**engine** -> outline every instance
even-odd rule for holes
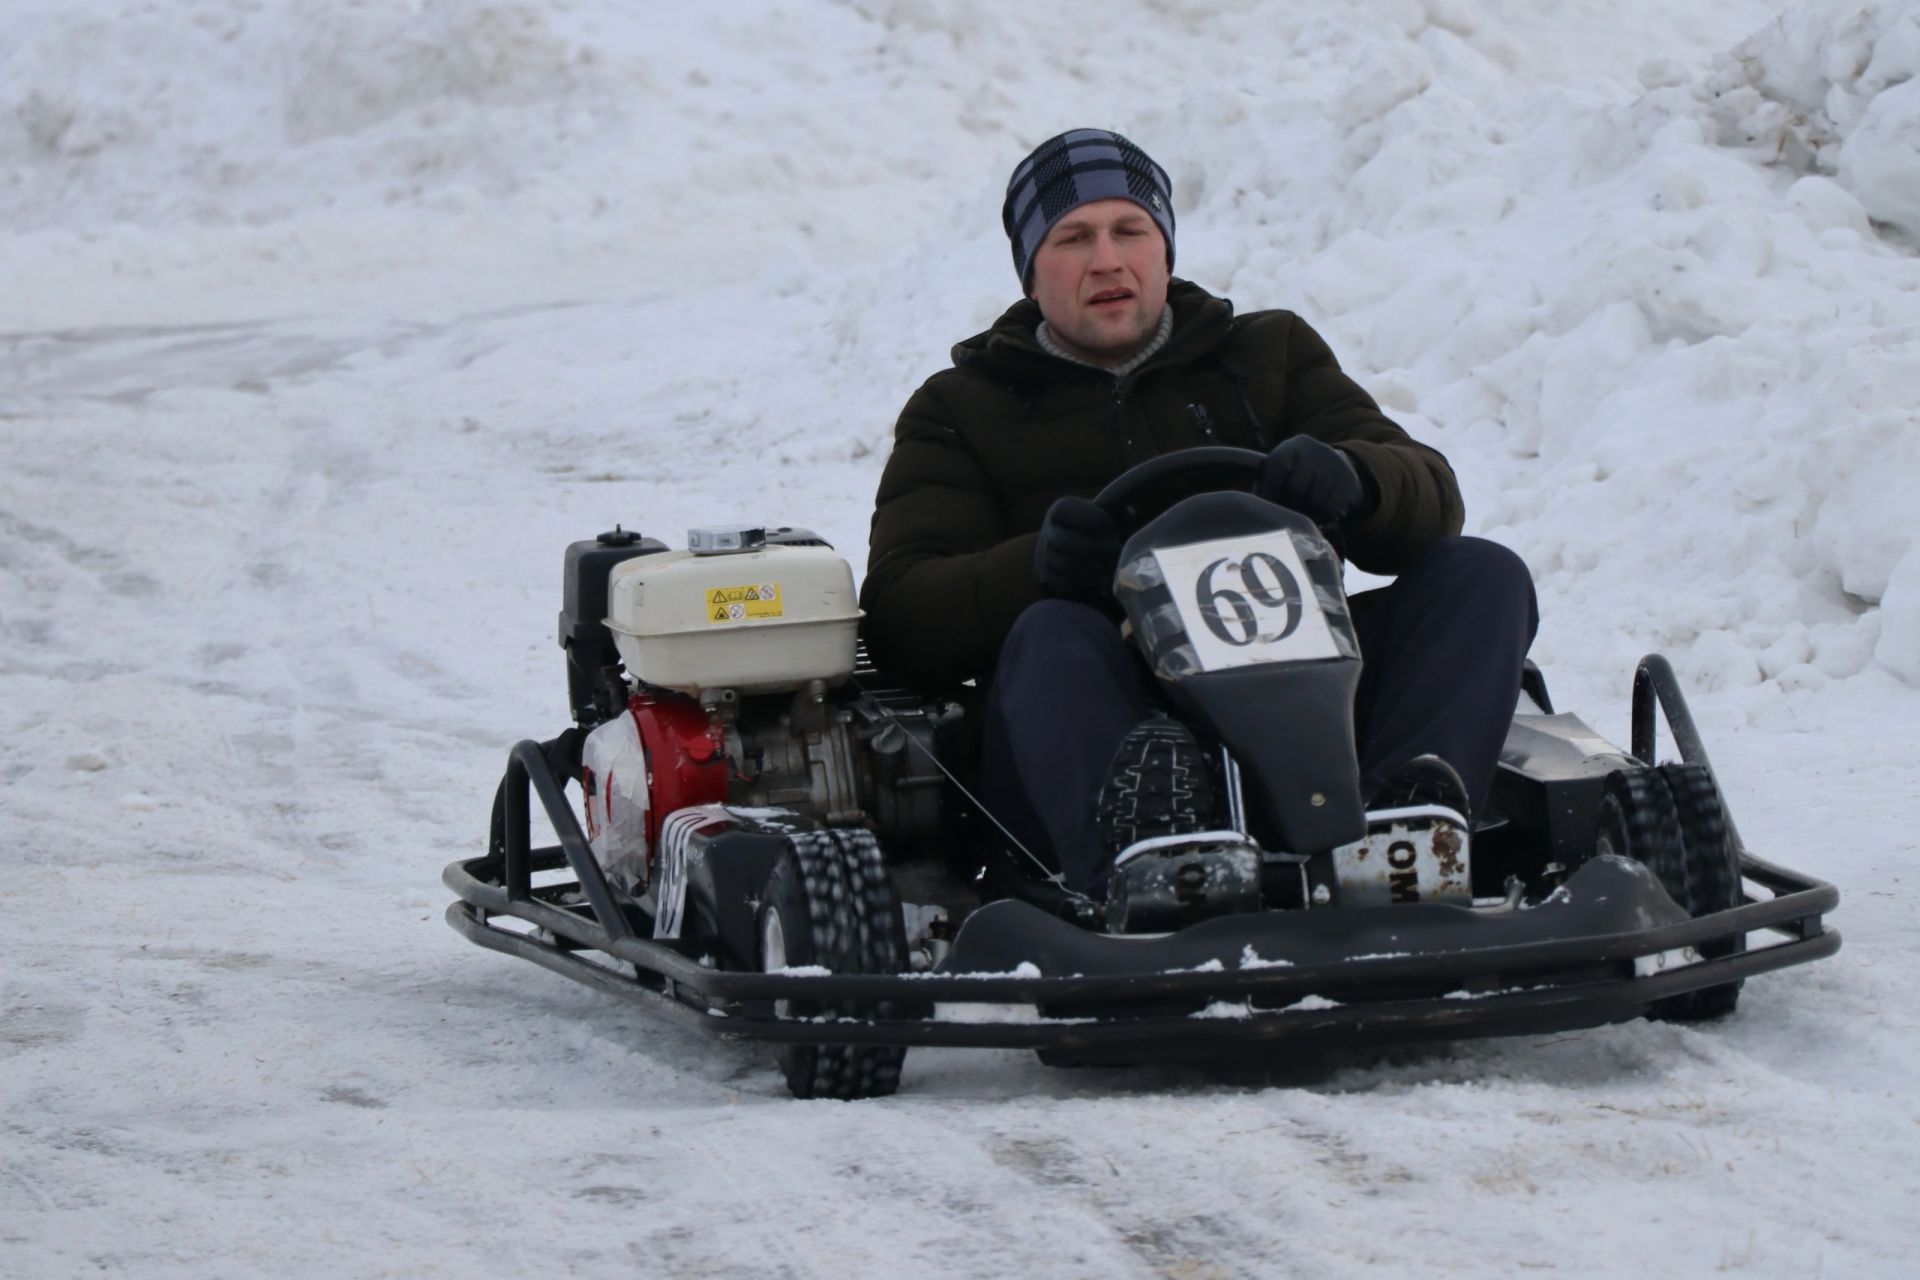
[[[857,676],[859,611],[850,568],[825,542],[804,529],[692,529],[684,552],[620,529],[569,548],[561,633],[576,721],[591,728],[581,752],[588,839],[612,879],[636,897],[648,886],[663,824],[678,812],[704,805],[791,809],[826,827],[870,827],[884,843],[916,842],[938,830],[943,777],[932,762],[935,730],[960,716],[960,707],[867,688]]]

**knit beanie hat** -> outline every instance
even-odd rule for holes
[[[1121,197],[1138,203],[1156,222],[1165,240],[1169,270],[1173,265],[1175,220],[1171,200],[1171,183],[1166,172],[1131,141],[1117,133],[1096,129],[1075,129],[1045,141],[1015,168],[1009,183],[1002,218],[1023,288],[1030,287],[1033,257],[1053,226],[1075,207],[1098,200]]]

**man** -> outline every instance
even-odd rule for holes
[[[1485,801],[1537,619],[1530,576],[1516,555],[1486,541],[1460,537],[1464,506],[1447,461],[1385,417],[1304,320],[1284,310],[1235,315],[1232,304],[1172,275],[1175,222],[1167,173],[1124,136],[1081,128],[1044,142],[1013,171],[1002,216],[1025,295],[991,329],[954,347],[952,368],[932,376],[906,404],[878,491],[862,602],[870,648],[883,667],[912,685],[935,690],[975,679],[987,684],[981,777],[983,798],[1021,839],[1057,860],[1070,888],[1097,890],[1120,843],[1159,831],[1117,822],[1101,802],[1122,767],[1159,769],[1160,831],[1206,820],[1207,786],[1192,739],[1159,715],[1153,679],[1116,630],[1111,591],[1122,535],[1090,498],[1126,468],[1170,451],[1220,443],[1266,453],[1255,492],[1329,527],[1355,565],[1399,580],[1351,601],[1365,665],[1355,705],[1363,791],[1379,800],[1419,779],[1464,811]]]

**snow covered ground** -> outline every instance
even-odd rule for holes
[[[946,6],[911,0],[684,6],[456,0],[13,0],[0,8],[0,1097],[0,1276],[1154,1276],[1913,1275],[1920,1248],[1920,928],[1920,538],[1920,10],[1910,1],[1193,0]],[[1470,526],[1521,550],[1538,576],[1546,622],[1537,650],[1560,702],[1621,735],[1632,661],[1658,648],[1680,665],[1735,813],[1756,849],[1840,884],[1846,949],[1831,962],[1754,981],[1734,1019],[1278,1064],[1266,1078],[1169,1069],[1051,1072],[1021,1054],[913,1052],[900,1096],[866,1105],[791,1102],[762,1052],[713,1046],[448,931],[439,868],[475,850],[505,746],[565,721],[554,626],[563,545],[620,521],[677,542],[687,526],[743,515],[813,525],[861,565],[871,492],[904,396],[1015,294],[997,214],[1004,175],[1034,141],[1079,123],[1120,127],[1173,172],[1183,273],[1241,303],[1301,310],[1405,425],[1449,454],[1467,487]]]

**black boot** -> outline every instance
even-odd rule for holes
[[[1205,757],[1192,732],[1185,725],[1158,713],[1140,722],[1123,737],[1100,793],[1097,811],[1098,828],[1109,857],[1139,841],[1154,837],[1210,829],[1214,824],[1214,788]]]
[[[1449,809],[1459,816],[1461,825],[1465,828],[1469,807],[1468,794],[1460,776],[1447,761],[1436,755],[1425,754],[1408,761],[1380,786],[1366,806],[1370,814],[1383,810],[1435,805]]]
[[[1437,902],[1463,906],[1472,903],[1471,846],[1468,793],[1457,773],[1444,759],[1428,753],[1405,763],[1378,789],[1368,803],[1368,833],[1363,839],[1331,851],[1340,901],[1348,906],[1383,906],[1400,903]]]
[[[1123,739],[1100,795],[1097,826],[1109,856],[1117,859],[1107,878],[1106,928],[1115,933],[1168,931],[1219,914],[1260,909],[1259,849],[1241,835],[1218,832],[1213,781],[1205,756],[1190,730],[1163,715],[1141,721]],[[1212,832],[1210,837],[1192,841],[1181,837]]]

